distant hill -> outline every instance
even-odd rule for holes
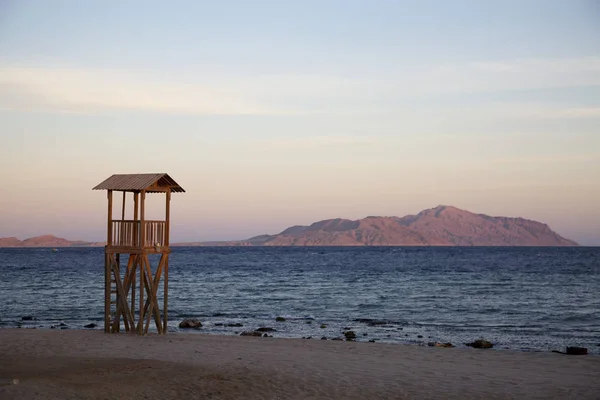
[[[450,206],[440,206],[425,210],[416,215],[410,215],[402,217],[367,217],[359,220],[333,219],[319,221],[307,226],[293,226],[276,235],[262,235],[239,241],[197,242],[175,243],[171,246],[578,246],[576,242],[562,237],[543,223],[522,218],[496,217],[473,213]],[[103,242],[70,241],[50,235],[45,235],[27,239],[22,241],[13,237],[0,239],[0,247],[55,247],[78,246],[104,246]]]
[[[357,220],[333,219],[319,221],[307,226],[293,226],[275,235],[261,235],[243,241],[227,242],[211,242],[210,245],[243,246],[578,246],[576,242],[562,237],[550,229],[546,224],[521,218],[495,217],[473,213],[450,206],[440,206],[412,215],[401,217],[369,217]],[[184,242],[178,245],[189,245]],[[196,243],[201,246],[207,243]]]
[[[44,235],[26,239],[22,241],[14,237],[0,238],[0,247],[65,247],[88,246],[103,246],[104,242],[92,242],[78,241],[80,240],[73,241],[51,235]]]

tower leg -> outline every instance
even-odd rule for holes
[[[104,329],[105,333],[110,333],[110,321],[111,299],[111,266],[109,256],[105,251],[105,297],[104,320]]]
[[[130,273],[131,281],[131,309],[135,316],[135,308],[136,286],[136,269],[139,257],[136,255],[130,255],[130,262],[132,265]]]
[[[115,314],[114,318],[115,320],[113,324],[113,331],[118,333],[120,330],[121,313],[118,310]],[[120,266],[120,255],[118,252],[115,256],[115,267],[120,280],[121,279]],[[114,295],[116,296],[116,300],[117,308],[120,303],[119,294],[118,292]]]
[[[163,326],[162,333],[165,334],[167,333],[168,311],[168,268],[169,254],[165,254],[164,273],[164,278],[163,276],[164,281],[163,298]]]
[[[146,254],[143,254],[138,257],[139,263],[138,261],[139,271],[139,314],[137,328],[137,335],[143,335],[144,311],[144,293],[145,277],[144,266],[143,266],[145,258],[147,257]]]

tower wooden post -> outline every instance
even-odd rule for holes
[[[167,333],[168,326],[168,277],[170,246],[170,212],[171,192],[186,192],[168,174],[135,174],[113,175],[95,187],[94,190],[107,190],[108,206],[107,231],[107,242],[105,248],[105,296],[104,327],[105,333],[115,333],[120,331],[122,320],[125,331],[142,335],[148,333],[152,318],[159,334]],[[147,220],[145,201],[147,193],[162,193],[166,196],[165,220]],[[113,220],[113,191],[123,191],[120,220]],[[126,192],[133,192],[133,219],[125,220]],[[160,261],[153,271],[149,258],[149,254],[160,254]],[[162,314],[159,306],[158,291],[161,279],[163,279],[163,305]],[[121,254],[126,254],[127,263],[121,272]]]

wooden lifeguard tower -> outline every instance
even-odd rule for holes
[[[115,174],[96,186],[92,190],[107,190],[108,206],[107,240],[105,248],[105,296],[104,327],[105,333],[115,333],[120,331],[121,317],[126,331],[140,335],[147,334],[152,316],[159,334],[167,333],[168,309],[168,287],[170,208],[171,192],[186,192],[166,172],[156,174]],[[165,220],[146,220],[145,198],[147,193],[163,193],[166,197]],[[113,191],[122,192],[122,202],[121,219],[113,219]],[[125,220],[126,194],[129,192],[133,193],[133,219]],[[160,261],[153,273],[149,258],[149,254],[160,254]],[[158,298],[158,288],[163,277],[163,304],[162,319]],[[139,287],[138,309],[136,314],[136,279]],[[123,274],[121,268],[121,257],[124,253],[126,262]]]

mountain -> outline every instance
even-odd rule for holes
[[[404,217],[368,217],[360,220],[334,219],[320,221],[307,226],[293,226],[276,235],[264,235],[262,245],[271,246],[420,246],[578,246],[576,242],[564,238],[553,231],[546,224],[521,218],[495,217],[473,213],[450,206],[440,206]]]
[[[104,243],[77,241],[72,241],[51,235],[43,235],[40,236],[29,238],[22,241],[14,237],[0,238],[0,247],[64,247],[87,246],[103,246]]]
[[[562,237],[543,223],[522,218],[496,217],[473,213],[450,206],[440,206],[425,210],[417,214],[400,217],[378,217],[372,216],[357,220],[333,219],[319,221],[307,226],[293,226],[276,235],[262,235],[239,241],[199,242],[173,243],[172,246],[578,246],[576,242]],[[103,242],[70,241],[50,235],[45,235],[27,239],[22,241],[14,237],[0,238],[0,247],[55,247],[78,246],[104,246]]]

